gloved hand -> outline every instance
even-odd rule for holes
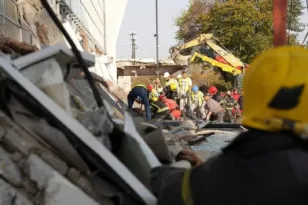
[[[206,119],[208,122],[210,120],[210,116],[207,116]]]

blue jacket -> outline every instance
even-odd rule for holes
[[[147,89],[143,87],[139,86],[137,86],[133,88],[128,95],[127,99],[128,101],[128,108],[131,109],[132,109],[133,104],[136,99],[139,98],[141,99],[143,104],[144,104],[146,113],[146,116],[148,120],[151,120],[151,115],[149,99],[149,94]]]

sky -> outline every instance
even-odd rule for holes
[[[129,34],[130,31],[135,31],[137,38],[138,48],[136,51],[136,58],[149,58],[153,59],[156,58],[156,40],[154,36],[156,30],[155,9],[155,0],[128,0],[126,11],[124,17],[118,38],[117,45],[117,59],[131,58],[131,42]],[[160,58],[169,58],[169,48],[177,43],[178,42],[174,39],[177,28],[174,24],[175,18],[180,15],[181,11],[187,9],[189,0],[158,0],[159,32],[159,39],[160,49],[159,47]]]
[[[138,47],[136,51],[136,58],[143,59],[145,58],[152,59],[156,58],[156,40],[154,36],[155,32],[155,0],[128,0],[126,11],[124,17],[118,38],[117,45],[117,59],[124,59],[131,58],[131,42],[129,34],[130,30],[136,32]],[[174,24],[175,19],[180,15],[181,11],[185,10],[188,6],[189,0],[158,0],[159,6],[159,43],[160,47],[159,48],[160,58],[169,58],[169,48],[178,43],[175,39],[175,33],[177,28]],[[308,16],[306,9],[300,20],[307,25],[308,25]],[[301,43],[308,30],[308,26],[307,26],[304,32],[299,34],[299,39]],[[303,1],[305,6],[304,0]]]

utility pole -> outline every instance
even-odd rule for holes
[[[132,43],[132,52],[131,57],[134,61],[136,59],[136,55],[137,43],[137,39],[136,32],[129,32],[129,34],[131,37],[130,39]]]
[[[159,41],[158,26],[159,25],[158,22],[158,0],[155,0],[156,2],[155,1],[156,5],[156,34],[153,36],[156,37],[156,63],[157,65],[156,72],[157,78],[159,74]]]

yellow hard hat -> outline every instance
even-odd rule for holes
[[[245,74],[243,85],[245,93],[243,108],[242,124],[252,128],[269,131],[292,130],[301,135],[308,130],[308,116],[306,112],[308,109],[308,85],[308,74],[307,70],[308,60],[308,50],[301,47],[278,47],[266,51],[258,56],[253,62]]]
[[[158,99],[157,97],[152,97],[152,99],[151,100],[155,102],[159,100]]]
[[[171,91],[175,91],[177,88],[176,84],[175,83],[171,83],[170,85],[170,89]]]

